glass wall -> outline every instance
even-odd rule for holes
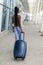
[[[6,25],[8,25],[8,30],[12,29],[12,16],[14,12],[13,13],[14,9],[14,0],[2,0],[4,1],[2,7],[3,5],[2,17],[2,22],[1,31],[5,31],[6,29]],[[7,20],[6,22],[7,16],[8,18],[9,16],[8,21],[9,19],[8,24],[6,24]],[[7,15],[8,11],[9,8],[9,15]],[[8,5],[9,5],[9,6],[8,7]]]
[[[2,27],[1,31],[5,30],[6,26],[6,20],[7,12],[7,8],[3,6],[3,10],[2,19]]]
[[[8,26],[8,30],[11,30],[12,28],[12,17],[14,14],[14,0],[10,0],[10,7],[11,7],[9,11],[9,21]]]
[[[7,9],[4,5],[3,7],[2,16],[2,24],[1,31],[5,30],[6,20]],[[4,0],[3,4],[6,5],[7,0]]]

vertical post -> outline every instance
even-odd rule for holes
[[[36,14],[37,12],[38,0],[36,0],[36,2],[34,6],[33,13],[33,23],[36,23]]]
[[[9,18],[9,9],[7,9],[7,13],[6,20],[6,30],[8,30],[8,26]],[[7,3],[8,3],[7,5],[10,9],[10,0],[8,0]]]
[[[37,16],[39,11],[40,1],[41,0],[38,0],[38,4],[36,16],[36,25],[38,23],[37,20]]]
[[[0,31],[1,33],[1,29],[2,21],[2,14],[3,6],[1,4],[3,4],[3,0],[0,0]]]

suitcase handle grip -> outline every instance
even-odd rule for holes
[[[23,32],[20,33],[23,34],[23,41],[25,38],[25,33]]]

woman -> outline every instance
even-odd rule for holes
[[[19,8],[17,7],[15,7],[15,11],[14,9],[15,14],[12,18],[12,22],[14,27],[13,27],[15,35],[15,41],[20,40],[22,40],[21,36],[21,32],[24,33],[21,26],[21,17],[22,16],[18,15],[19,11]]]

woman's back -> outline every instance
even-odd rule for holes
[[[20,22],[21,16],[19,14],[18,17],[17,21],[15,21],[15,14],[12,18],[12,22],[14,25],[15,26],[20,26]]]

